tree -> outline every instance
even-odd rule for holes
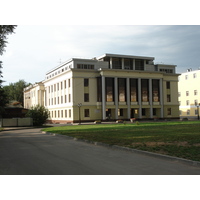
[[[30,85],[30,83],[27,83],[23,80],[19,80],[19,81],[15,83],[11,83],[7,86],[4,86],[3,88],[8,97],[8,99],[9,101],[14,100],[18,101],[19,102],[23,105],[24,105],[24,101],[23,92],[24,88]]]
[[[7,35],[8,35],[14,32],[14,30],[16,27],[16,25],[0,25],[0,55],[2,55],[5,50],[5,48],[7,43],[6,39],[7,41]]]
[[[14,32],[14,29],[17,27],[14,25],[0,25],[0,55],[2,55],[5,50],[5,48],[7,43],[6,39],[7,41],[7,35],[8,35]],[[2,84],[3,82],[2,77],[3,79],[1,68],[2,70],[2,61],[0,61],[0,116],[1,116],[4,110],[4,107],[7,102],[7,98],[5,92],[2,88]]]
[[[28,117],[34,118],[33,119],[33,125],[39,126],[44,124],[48,118],[49,117],[49,113],[48,108],[47,110],[44,106],[38,105],[32,107],[31,108],[26,115]]]

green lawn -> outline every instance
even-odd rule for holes
[[[140,122],[138,126],[136,123],[130,124],[110,124],[88,125],[69,126],[55,127],[43,129],[43,131],[47,131],[59,134],[66,135],[78,138],[85,139],[92,141],[101,142],[112,145],[116,145],[148,151],[169,155],[188,159],[198,161],[200,161],[200,122],[196,121],[192,121],[182,122],[176,121],[178,122],[163,122],[141,123]]]

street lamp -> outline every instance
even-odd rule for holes
[[[79,124],[81,124],[81,120],[80,109],[82,105],[82,103],[78,103],[79,113]]]

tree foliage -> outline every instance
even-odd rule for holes
[[[48,118],[49,117],[49,113],[48,108],[47,110],[44,106],[38,105],[32,107],[31,108],[26,115],[28,117],[34,118],[33,119],[33,125],[39,126],[44,124]]]
[[[0,25],[0,55],[2,55],[5,50],[5,48],[7,43],[6,39],[7,41],[7,35],[8,35],[14,32],[14,30],[16,27],[16,25]]]
[[[2,55],[5,50],[5,48],[7,43],[6,39],[7,41],[7,35],[8,35],[14,32],[14,29],[17,27],[14,25],[0,25],[0,55]],[[2,72],[2,61],[0,61],[0,117],[4,111],[4,107],[7,102],[7,97],[5,92],[2,88],[2,84],[3,82],[2,77],[3,79]]]
[[[4,86],[3,88],[7,96],[9,101],[15,100],[19,102],[23,105],[24,105],[24,101],[23,92],[24,88],[30,85],[30,83],[27,83],[23,80],[19,80],[19,81],[14,83],[10,83],[8,86]]]

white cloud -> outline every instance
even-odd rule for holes
[[[64,62],[72,57],[81,57],[88,58],[97,57],[105,53],[114,53],[134,55],[154,56],[157,62],[170,63],[178,65],[178,71],[185,71],[188,66],[192,68],[199,68],[198,54],[200,47],[200,26],[117,26],[111,26],[107,25],[103,26],[84,26],[18,26],[14,34],[10,35],[8,40],[9,44],[7,46],[6,51],[2,57],[4,67],[3,71],[5,80],[9,83],[18,81],[19,79],[23,79],[28,82],[37,82],[43,80],[47,71],[57,66],[60,59]]]

